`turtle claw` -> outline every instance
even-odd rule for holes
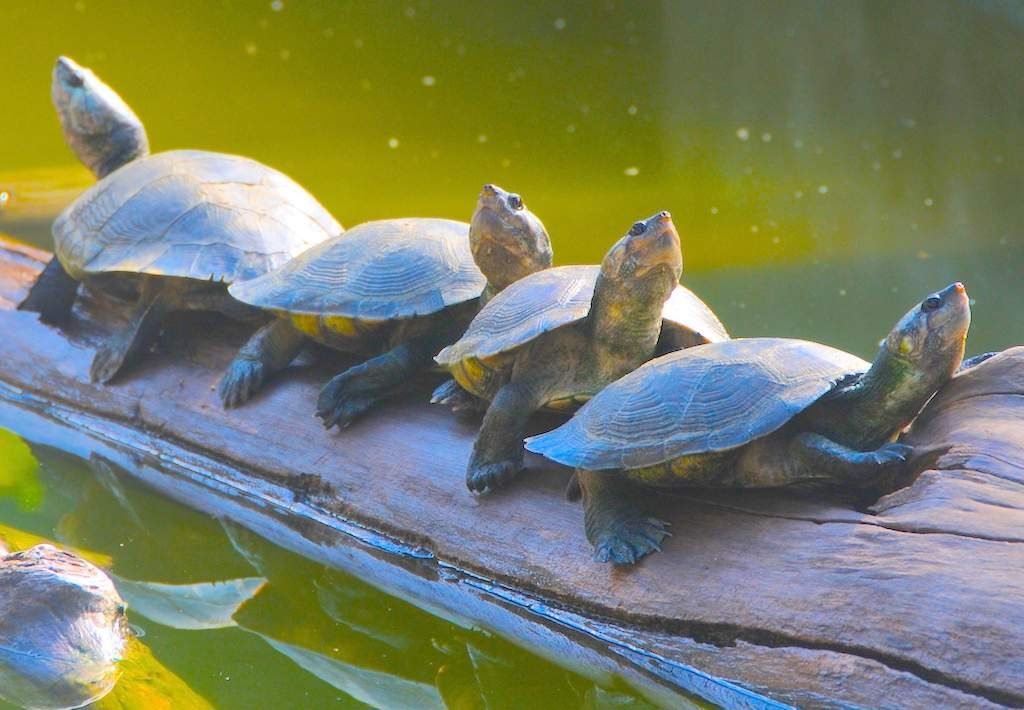
[[[496,462],[472,465],[467,472],[467,486],[472,492],[483,493],[492,491],[503,486],[512,480],[518,474],[522,467],[521,461],[505,460]]]
[[[90,382],[101,384],[108,384],[120,371],[124,363],[125,355],[119,341],[115,343],[104,343],[97,351],[90,366]]]
[[[372,408],[377,401],[377,397],[368,395],[365,386],[360,386],[360,379],[346,372],[333,378],[322,388],[318,400],[316,416],[320,418],[324,426],[328,430],[335,426],[341,429],[348,427],[356,418]]]
[[[439,404],[449,407],[454,414],[465,414],[480,413],[486,409],[482,401],[462,388],[453,378],[443,383],[434,390],[430,402],[434,404]]]
[[[889,443],[881,447],[873,453],[875,461],[879,466],[885,467],[904,464],[912,458],[914,450],[912,446],[899,443]]]
[[[241,357],[233,362],[221,380],[218,387],[218,393],[225,408],[237,407],[252,398],[261,388],[265,377],[266,369],[261,361]]]
[[[660,550],[662,541],[671,534],[668,530],[668,523],[652,517],[643,517],[620,520],[613,530],[601,535],[595,542],[594,561],[621,566],[632,565],[646,555]]]

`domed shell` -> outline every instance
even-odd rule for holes
[[[126,272],[228,282],[239,281],[261,275],[321,242],[342,232],[342,227],[304,188],[282,173],[248,158],[201,151],[168,151],[132,161],[92,186],[59,215],[53,226],[56,251],[63,267],[76,278],[107,272]]]
[[[512,350],[549,331],[584,319],[588,315],[600,267],[595,265],[556,267],[536,272],[510,285],[487,303],[459,341],[441,351],[435,360],[443,366],[449,366],[471,357],[482,359]],[[674,340],[688,345],[725,340],[729,337],[722,324],[706,304],[685,287],[677,286],[663,308],[664,330],[671,331]]]
[[[250,281],[234,284],[230,289],[231,296],[245,303],[281,313],[347,317],[365,320],[385,320],[427,315],[479,297],[487,280],[475,265],[470,248],[467,223],[441,219],[410,218],[378,221],[358,225],[344,234],[320,244],[277,270]]]
[[[569,466],[592,470],[650,466],[686,455],[729,450],[774,432],[833,388],[842,377],[866,371],[870,364],[853,355],[812,341],[771,338],[749,338],[704,345],[666,355],[649,362],[604,389],[580,409],[570,421],[553,431],[527,439],[527,449]]]

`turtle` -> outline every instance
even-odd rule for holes
[[[65,57],[58,58],[53,74],[52,95],[68,145],[99,180],[63,211],[52,225],[55,253],[19,308],[39,312],[44,321],[60,324],[69,317],[79,281],[116,293],[139,297],[126,326],[105,340],[92,361],[90,376],[94,382],[108,383],[129,363],[152,345],[164,316],[175,310],[215,310],[240,319],[259,314],[229,298],[225,285],[261,275],[323,241],[344,232],[340,224],[308,192],[286,175],[249,158],[197,150],[175,150],[150,155],[144,126],[124,101],[92,72]]]
[[[236,300],[271,312],[276,317],[244,345],[220,381],[219,393],[225,407],[237,406],[252,397],[271,374],[288,366],[309,339],[342,351],[371,358],[339,374],[322,388],[316,409],[326,428],[346,426],[396,389],[418,371],[428,368],[436,351],[459,337],[483,302],[523,276],[551,265],[553,251],[543,223],[527,208],[519,195],[490,184],[483,186],[471,223],[435,218],[390,219],[365,223],[321,244],[279,268],[256,279],[232,285],[228,291]]]
[[[610,249],[600,266],[564,266],[538,272],[513,284],[483,307],[460,340],[438,353],[436,362],[451,372],[461,389],[488,404],[467,470],[467,486],[473,492],[486,492],[509,482],[522,468],[524,430],[530,414],[542,408],[568,411],[655,355],[662,329],[663,314],[668,316],[667,338],[676,346],[728,339],[728,335],[718,318],[697,296],[679,285],[682,263],[679,237],[668,211],[635,223]],[[447,401],[449,391],[435,392],[435,401]]]
[[[656,550],[667,534],[666,524],[648,514],[642,487],[770,487],[820,485],[870,492],[900,479],[913,450],[896,438],[930,398],[960,368],[971,314],[965,287],[958,282],[930,295],[905,314],[885,337],[873,362],[819,343],[787,338],[746,338],[703,345],[656,358],[604,389],[561,427],[526,440],[526,449],[573,468],[584,501],[586,534],[598,561],[627,565]]]

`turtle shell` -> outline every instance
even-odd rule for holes
[[[540,271],[523,278],[507,287],[484,306],[459,341],[441,351],[435,360],[446,368],[468,358],[485,359],[514,349],[549,331],[580,321],[588,315],[600,267],[595,265],[556,267]],[[677,286],[663,308],[664,331],[670,331],[673,341],[693,344],[722,341],[729,337],[723,326],[708,306],[685,287]]]
[[[853,355],[821,344],[800,340],[773,338],[748,338],[703,345],[667,355],[651,361],[602,390],[561,427],[527,440],[527,449],[569,466],[592,470],[653,466],[682,456],[733,449],[774,432],[829,391],[845,376],[866,371],[870,364]]]
[[[235,284],[230,289],[231,296],[245,303],[284,314],[296,315],[337,316],[368,321],[381,321],[427,315],[479,297],[487,280],[475,265],[470,248],[467,223],[442,219],[410,218],[376,221],[358,225],[344,234],[320,244],[274,271],[252,280]]]
[[[92,186],[58,216],[53,226],[56,252],[64,268],[77,279],[106,272],[123,272],[171,276],[231,283],[261,275],[317,244],[342,232],[342,227],[304,188],[282,173],[247,158],[201,151],[168,151],[132,161]]]

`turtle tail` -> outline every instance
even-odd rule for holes
[[[70,315],[79,283],[66,272],[56,256],[53,256],[33,285],[25,299],[18,305],[19,310],[38,312],[42,321],[51,324],[59,324],[65,322]]]

